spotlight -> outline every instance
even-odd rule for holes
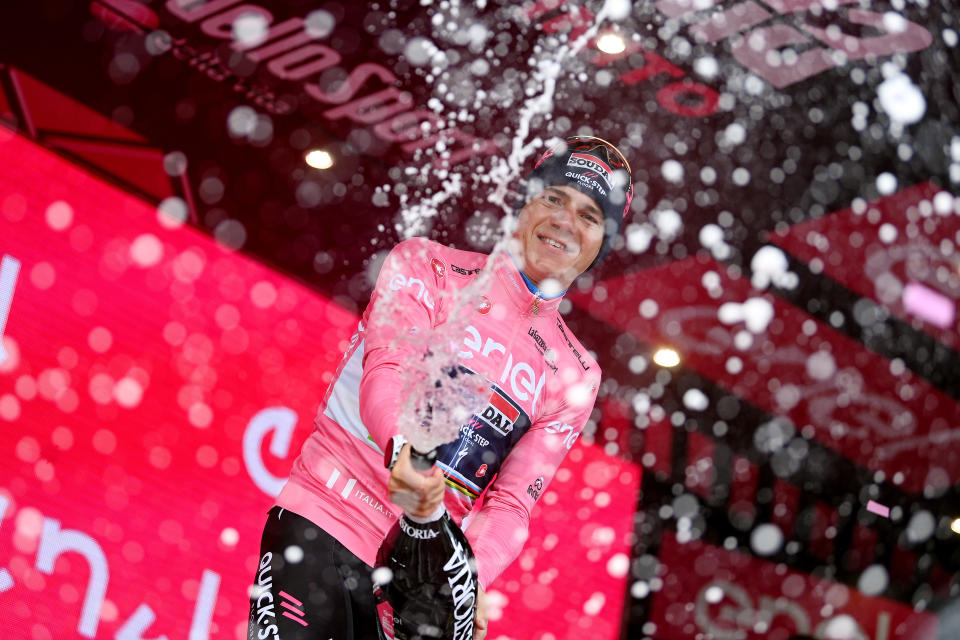
[[[955,533],[959,535],[960,535],[960,517],[957,517],[952,521],[951,526],[951,530]]]
[[[626,48],[624,40],[621,36],[615,33],[609,32],[602,35],[597,39],[596,44],[597,48],[603,52],[609,54],[617,54],[623,52]]]
[[[656,364],[662,367],[676,367],[680,362],[679,354],[675,350],[668,348],[660,348],[653,354],[653,359]]]
[[[334,163],[332,155],[328,152],[324,150],[312,150],[305,156],[305,160],[308,165],[314,168],[323,170],[332,167]]]

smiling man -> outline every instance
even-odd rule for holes
[[[521,210],[514,238],[513,248],[519,249],[522,260],[522,272],[538,287],[551,280],[565,290],[580,273],[588,268],[599,253],[604,238],[605,218],[595,201],[572,187],[558,185],[547,187],[526,206]]]
[[[610,242],[619,231],[628,212],[632,196],[632,186],[629,165],[621,153],[613,145],[596,137],[571,137],[563,144],[550,148],[538,161],[528,181],[528,191],[535,194],[520,211],[511,250],[523,274],[536,285],[559,286],[563,291],[581,274],[602,260],[610,250]]]
[[[558,309],[564,292],[576,278],[604,258],[630,209],[632,184],[627,161],[613,145],[595,137],[575,137],[550,148],[539,160],[527,182],[529,198],[518,214],[506,254],[491,256],[454,249],[418,237],[396,245],[385,261],[361,323],[322,402],[314,427],[266,521],[250,611],[249,638],[365,640],[378,637],[370,576],[378,547],[399,513],[395,503],[421,519],[438,515],[440,502],[464,530],[476,557],[481,589],[475,619],[475,639],[481,640],[488,629],[482,592],[518,555],[527,537],[530,515],[591,413],[600,380],[598,364],[566,326]],[[448,325],[456,327],[456,363],[489,383],[485,403],[460,430],[456,440],[438,448],[433,477],[424,477],[412,468],[408,445],[396,427],[410,386],[405,365],[450,339]],[[469,287],[485,268],[492,272],[491,286],[480,296]],[[271,616],[274,601],[288,610]],[[545,630],[561,622],[544,620]]]

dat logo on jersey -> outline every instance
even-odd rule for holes
[[[488,401],[488,405],[483,410],[480,415],[481,420],[499,433],[505,436],[512,431],[513,427],[520,415],[520,410],[512,405],[498,390],[494,389]]]

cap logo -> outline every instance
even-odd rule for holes
[[[612,169],[605,163],[601,160],[591,155],[579,153],[572,153],[567,161],[567,166],[585,169],[596,172],[606,185],[608,189],[613,187],[612,176]]]

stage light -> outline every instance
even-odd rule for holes
[[[680,362],[679,354],[675,350],[668,348],[660,348],[654,353],[653,358],[654,362],[660,366],[665,367],[676,367]]]
[[[596,44],[597,48],[603,52],[609,54],[617,54],[623,52],[626,48],[624,40],[619,34],[609,32],[602,35],[597,39]]]
[[[305,160],[308,165],[314,168],[323,170],[332,167],[334,163],[332,155],[328,152],[324,150],[313,150],[306,155]]]
[[[955,533],[959,535],[960,535],[960,517],[957,517],[952,521],[951,526],[951,530]]]

